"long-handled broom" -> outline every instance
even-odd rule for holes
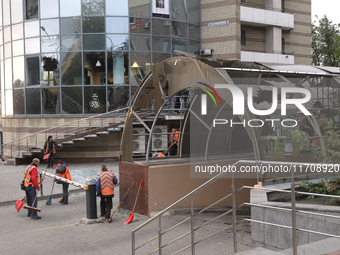
[[[32,204],[32,206],[23,206],[24,209],[26,209],[34,211],[41,212],[41,209],[34,207],[33,206],[37,197],[38,193],[37,191],[36,194],[36,195],[34,200]],[[47,170],[45,170],[43,177],[40,182],[39,184],[41,184],[45,177],[45,173],[46,175]]]
[[[141,179],[137,194],[133,208],[128,218],[125,222],[125,224],[129,224],[131,221],[132,223],[132,221],[134,217],[134,211],[137,201],[140,189],[142,184],[142,180]]]
[[[55,182],[54,180],[53,183],[50,195],[47,201],[46,200],[46,205],[51,205],[51,198],[54,186]]]
[[[125,194],[123,198],[121,200],[119,204],[116,208],[114,212],[112,213],[110,218],[108,222],[110,223],[112,222],[112,218],[115,213],[118,209],[125,198],[134,184],[136,182],[133,182],[128,190]]]

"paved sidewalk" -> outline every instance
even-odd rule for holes
[[[14,201],[24,196],[24,192],[20,190],[20,184],[25,166],[8,166],[0,165],[0,173],[3,178],[0,187],[0,254],[109,254],[131,254],[131,234],[132,230],[147,220],[147,217],[136,214],[133,222],[127,225],[123,223],[129,216],[129,211],[121,210],[115,215],[111,224],[106,222],[86,225],[80,223],[81,218],[86,218],[86,201],[85,192],[74,187],[69,197],[69,205],[62,205],[58,203],[59,198],[53,198],[50,206],[45,205],[47,197],[39,197],[38,207],[42,210],[38,214],[42,216],[42,220],[33,220],[26,217],[27,211],[22,208],[18,214],[14,206]],[[196,254],[232,254],[232,230],[230,229],[197,244]],[[223,217],[196,232],[196,242],[231,223],[231,217]],[[238,251],[250,250],[250,226],[248,222],[238,226]],[[137,233],[136,240],[137,246],[158,234],[158,221],[155,221]],[[190,220],[174,230],[164,235],[163,245],[190,230]],[[163,230],[173,226],[189,216],[185,214],[180,215],[162,217]],[[190,234],[164,250],[163,254],[170,254],[190,244]],[[81,169],[98,169],[99,173],[100,163],[91,164],[70,164],[71,177],[72,172]],[[203,225],[218,214],[215,213],[204,213],[195,218],[195,226]],[[154,239],[142,249],[138,250],[136,254],[147,254],[158,247],[158,239]],[[49,196],[52,180],[47,176],[44,185],[44,195]],[[108,168],[118,175],[118,163],[107,163]],[[113,209],[119,204],[119,190],[118,186],[115,190],[115,195]],[[54,193],[61,196],[61,185],[58,185]],[[190,254],[189,248],[178,254]],[[97,211],[99,214],[99,198],[97,198]],[[39,169],[45,169],[43,164]],[[54,171],[50,169],[50,174]]]

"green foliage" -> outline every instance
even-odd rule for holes
[[[312,64],[318,66],[322,65],[327,66],[339,66],[339,60],[336,54],[340,53],[339,40],[338,41],[339,33],[339,24],[334,24],[328,19],[325,14],[324,17],[318,20],[320,25],[316,25],[315,22],[312,25]]]

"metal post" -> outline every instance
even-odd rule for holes
[[[234,178],[232,182],[232,188],[231,186],[232,192],[232,209],[233,227],[233,237],[234,253],[237,253],[237,239],[236,222],[236,200],[235,195]]]
[[[293,251],[293,255],[297,255],[297,242],[296,223],[296,215],[295,196],[295,190],[294,175],[294,171],[292,168],[291,173],[291,197],[292,215],[292,237]]]
[[[84,190],[86,190],[86,206],[87,218],[90,219],[95,219],[97,218],[97,214],[96,195],[96,180],[92,178],[88,178],[87,180],[86,178],[85,184],[88,185],[88,188]]]
[[[194,255],[195,253],[195,242],[194,225],[194,216],[193,199],[193,195],[191,195],[191,249],[192,253],[190,254]]]
[[[40,178],[41,182],[40,185],[41,191],[41,195],[43,195],[43,184],[42,179],[42,175],[40,172],[39,176],[40,174]]]
[[[159,255],[162,255],[162,236],[161,221],[161,216],[159,216],[159,227],[158,234],[158,238],[159,244],[158,242],[159,248]]]
[[[132,255],[135,255],[135,233],[136,232],[132,231]]]

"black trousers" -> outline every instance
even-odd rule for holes
[[[108,219],[110,218],[111,213],[112,201],[112,197],[105,197],[101,196],[100,205],[101,211],[101,215],[105,215],[105,218]]]
[[[68,191],[69,183],[65,183],[61,184],[63,185],[63,198],[61,199],[65,202],[68,202]]]
[[[54,155],[52,151],[48,159],[48,160],[47,164],[48,162],[48,167],[51,167],[49,166],[53,167],[54,161]]]

